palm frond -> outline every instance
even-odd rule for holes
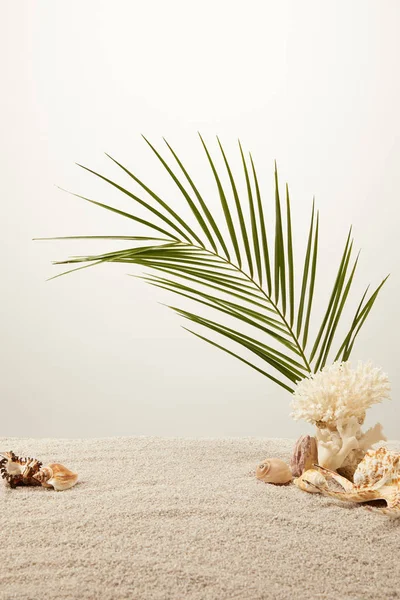
[[[297,327],[296,334],[299,339],[302,331],[303,320],[304,310],[306,300],[307,292],[307,288],[309,277],[309,270],[311,253],[314,227],[315,206],[313,201],[311,221],[309,232],[306,252],[303,270],[302,283],[299,304],[297,319]]]
[[[350,330],[334,360],[339,360],[340,358],[344,361],[348,361],[356,339],[377,298],[380,291],[389,276],[388,274],[367,301],[363,308],[362,308],[364,300],[368,290],[366,290],[359,305],[352,323]]]
[[[130,220],[163,235],[103,236],[74,236],[50,239],[98,239],[130,242],[134,246],[95,255],[76,256],[54,264],[77,265],[61,275],[90,266],[114,262],[137,265],[146,270],[139,278],[151,285],[176,295],[194,306],[195,310],[169,305],[178,315],[218,338],[220,342],[189,329],[197,337],[235,357],[290,392],[300,380],[323,367],[329,359],[351,290],[359,258],[350,265],[354,243],[349,232],[326,310],[310,352],[306,352],[311,322],[318,261],[319,215],[313,204],[303,263],[300,289],[296,291],[295,278],[296,257],[294,251],[291,201],[287,184],[285,207],[282,211],[277,168],[275,163],[275,214],[273,250],[269,247],[264,208],[253,158],[249,153],[250,169],[240,142],[239,149],[242,168],[241,174],[234,175],[228,155],[217,137],[217,142],[230,188],[230,195],[223,187],[223,175],[218,171],[208,146],[200,135],[201,141],[217,190],[225,222],[221,227],[211,208],[211,203],[205,201],[193,179],[170,144],[164,140],[179,170],[178,174],[157,149],[145,138],[154,155],[177,187],[194,220],[193,227],[179,212],[179,207],[174,208],[120,162],[107,155],[149,198],[144,197],[87,167],[83,168],[124,194],[147,212],[143,218],[77,194],[73,195]],[[368,287],[362,298],[334,360],[348,360],[358,335],[376,300],[386,278],[367,299]],[[239,194],[239,181],[244,184],[247,197],[242,201]]]
[[[275,164],[275,245],[275,302],[278,303],[280,295],[281,294],[282,311],[284,316],[286,313],[286,281],[285,252],[281,206],[279,190],[278,175],[276,163]]]
[[[289,292],[290,314],[290,327],[293,327],[294,322],[295,302],[294,277],[294,269],[293,246],[292,236],[291,215],[290,199],[289,194],[289,189],[286,183],[286,208],[287,230],[287,244],[288,266],[288,276]]]
[[[240,200],[233,175],[226,156],[219,138],[217,138],[218,142],[230,181],[240,228],[242,241],[243,243],[248,264],[250,277],[253,277],[253,265],[246,225],[245,222]],[[236,250],[236,244],[235,247]]]
[[[263,208],[259,185],[253,158],[250,153],[250,158],[254,182],[256,193],[258,213],[260,225],[260,245],[263,250],[265,274],[266,278],[268,295],[271,296],[272,286],[271,267],[266,228],[266,224],[264,216]]]
[[[225,242],[213,216],[190,176],[180,160],[168,142],[164,140],[167,146],[171,152],[191,187],[208,222],[226,256],[228,256],[228,251]],[[214,239],[215,238],[210,238],[210,242],[213,249],[217,254],[218,252]],[[208,233],[206,233],[206,234],[208,238]]]
[[[255,205],[246,160],[239,140],[239,148],[242,160],[245,178],[248,197],[250,216],[251,232],[253,239],[253,246],[254,256],[257,268],[258,278],[260,285],[262,284],[262,269],[260,245],[260,234],[258,230]]]

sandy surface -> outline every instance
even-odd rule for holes
[[[294,441],[246,438],[228,439],[185,439],[137,437],[83,440],[52,440],[0,439],[0,449],[37,457],[46,462],[61,462],[80,474],[80,483],[68,491],[56,492],[42,488],[19,488],[13,491],[0,484],[0,599],[68,599],[141,600],[164,599],[222,600],[233,598],[246,600],[265,599],[283,600],[294,599],[367,600],[400,598],[400,521],[369,512],[365,508],[302,492],[292,485],[278,487],[258,482],[250,473],[258,462],[269,455],[288,459]]]

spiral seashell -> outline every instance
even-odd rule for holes
[[[267,483],[282,484],[289,483],[292,479],[292,474],[288,465],[282,460],[275,458],[267,458],[257,466],[256,473],[256,478]]]
[[[60,464],[56,463],[52,463],[47,466],[40,469],[40,471],[33,477],[40,482],[43,487],[53,488],[57,491],[62,491],[70,488],[74,486],[78,479],[78,475]]]

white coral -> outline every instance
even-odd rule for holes
[[[365,412],[371,405],[382,402],[382,400],[389,397],[390,386],[388,376],[379,368],[374,367],[371,363],[358,363],[356,368],[352,368],[349,362],[337,362],[301,381],[293,394],[294,398],[291,406],[293,410],[292,417],[297,420],[302,419],[312,423],[320,421],[328,423],[337,421],[341,418],[345,421],[354,416],[361,419],[365,418]]]
[[[299,383],[294,393],[292,405],[294,420],[303,419],[317,426],[316,436],[318,444],[318,461],[321,466],[335,470],[344,464],[353,451],[365,451],[373,444],[384,439],[380,423],[363,434],[361,427],[365,417],[366,410],[371,406],[389,397],[390,386],[388,376],[379,368],[373,367],[371,363],[362,364],[360,361],[354,369],[349,362],[332,364]]]

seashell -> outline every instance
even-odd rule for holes
[[[395,517],[400,517],[400,454],[382,447],[375,450],[369,450],[357,467],[354,474],[354,483],[346,479],[333,471],[317,466],[316,467],[327,480],[335,481],[336,490],[330,486],[320,486],[319,492],[344,501],[357,502],[361,503],[373,500],[386,500],[387,508],[374,508],[375,511]]]
[[[299,477],[306,471],[312,468],[313,465],[318,462],[318,457],[317,442],[316,438],[308,435],[303,435],[296,442],[290,464],[291,469],[294,477]]]
[[[320,493],[321,489],[322,488],[326,487],[327,483],[322,473],[315,469],[309,469],[304,471],[301,476],[295,479],[293,483],[300,489],[307,492],[312,493]]]
[[[78,479],[78,475],[60,464],[56,463],[52,463],[47,466],[41,468],[39,472],[34,475],[34,478],[44,487],[53,488],[57,491],[62,491],[70,488],[74,486]]]
[[[292,480],[292,474],[290,469],[288,465],[283,461],[279,459],[275,458],[267,458],[261,463],[257,466],[256,473],[256,478],[265,482],[277,484],[283,484],[287,483]]]
[[[12,451],[7,452],[0,452],[1,459],[0,462],[0,470],[1,476],[13,489],[19,485],[40,485],[34,477],[42,465],[42,463],[36,459],[24,457],[19,457]]]

